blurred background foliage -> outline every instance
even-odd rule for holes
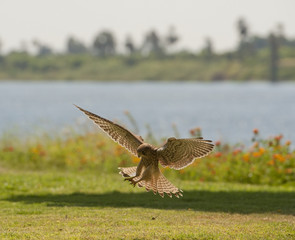
[[[121,146],[115,143],[104,134],[94,129],[85,128],[85,134],[75,132],[72,128],[68,128],[62,135],[50,136],[46,134],[39,136],[31,136],[30,138],[22,139],[7,133],[3,135],[0,140],[0,164],[1,168],[8,170],[20,171],[24,170],[33,171],[39,171],[56,170],[80,172],[85,171],[105,173],[118,173],[118,167],[136,166],[139,162],[139,158],[135,157]],[[253,134],[252,143],[247,146],[243,144],[230,144],[220,141],[214,142],[215,146],[214,152],[204,158],[196,159],[192,165],[184,169],[177,171],[166,168],[162,168],[164,175],[182,179],[199,181],[234,182],[257,184],[276,185],[295,185],[295,152],[289,140],[284,140],[282,135],[275,136],[265,139],[259,138],[259,129],[254,129]],[[157,140],[154,136],[150,129],[144,140],[157,146],[163,145],[166,140],[164,139]],[[198,137],[202,135],[201,128],[190,129],[190,137]],[[177,129],[175,125],[174,129],[177,134]]]
[[[211,81],[234,80],[269,80],[274,81],[295,79],[295,39],[288,38],[285,34],[284,25],[278,24],[267,36],[253,34],[245,18],[239,18],[236,24],[236,32],[239,37],[238,43],[230,50],[218,53],[214,49],[214,41],[209,37],[205,37],[203,48],[196,51],[180,49],[175,47],[181,40],[175,27],[171,26],[165,35],[155,30],[147,31],[144,35],[141,43],[135,43],[131,35],[127,36],[123,42],[118,41],[115,34],[110,30],[99,31],[89,45],[84,43],[74,36],[70,36],[65,42],[65,49],[59,52],[47,45],[35,39],[30,43],[22,43],[20,48],[1,55],[1,35],[0,39],[0,79],[43,80],[127,80],[131,81],[142,80],[194,80]],[[34,51],[29,50],[33,47]]]

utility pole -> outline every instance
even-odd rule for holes
[[[278,80],[278,64],[279,60],[278,49],[279,48],[278,41],[277,37],[272,33],[271,33],[269,37],[270,55],[270,78],[271,82],[277,82]]]

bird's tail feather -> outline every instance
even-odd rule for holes
[[[152,190],[156,195],[157,191],[161,197],[164,197],[165,192],[169,197],[172,197],[172,194],[176,196],[178,198],[182,196],[182,190],[173,185],[159,170],[159,172],[157,175],[150,179],[140,181],[138,184],[139,187],[145,187],[147,191],[148,191]]]
[[[172,194],[176,196],[178,198],[182,196],[182,190],[173,185],[160,171],[161,170],[157,167],[154,172],[153,175],[142,180],[137,183],[139,187],[144,187],[147,191],[151,191],[152,190],[155,194],[159,193],[160,197],[164,197],[165,192],[169,197],[172,197]],[[120,169],[120,174],[124,177],[132,177],[136,175],[136,172],[137,166],[133,166],[135,167],[118,168]],[[134,178],[135,181],[141,180],[142,176],[139,176]]]

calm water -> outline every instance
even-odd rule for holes
[[[286,139],[290,139],[295,143],[295,84],[287,83],[282,84],[252,83],[237,84],[229,83],[202,84],[196,83],[105,83],[85,82],[81,83],[71,82],[44,82],[40,83],[32,82],[0,82],[0,135],[8,130],[16,131],[21,134],[28,134],[39,129],[57,132],[70,125],[80,126],[76,123],[84,122],[90,125],[92,124],[73,106],[73,103],[100,115],[113,120],[117,120],[127,126],[132,127],[123,111],[128,110],[138,122],[140,133],[144,136],[146,132],[146,124],[149,124],[157,136],[173,136],[172,124],[176,124],[182,137],[189,137],[189,129],[196,127],[201,127],[205,138],[216,140],[220,139],[231,142],[250,142],[253,128],[259,128],[262,135],[266,137],[282,133]]]

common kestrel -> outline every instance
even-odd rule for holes
[[[184,168],[192,163],[197,158],[203,157],[209,154],[212,150],[214,146],[210,140],[204,140],[201,138],[177,139],[173,137],[169,138],[164,145],[160,147],[156,147],[144,142],[143,138],[134,134],[125,128],[111,121],[83,109],[75,105],[78,109],[82,111],[116,142],[128,150],[133,154],[141,159],[138,166],[119,168],[122,176],[134,186],[137,184],[140,187],[145,187],[147,191],[153,190],[154,194],[158,192],[161,197],[164,197],[164,193],[171,197],[173,193],[177,197],[182,196],[182,190],[173,185],[161,172],[159,168],[159,161],[162,166],[178,170]]]

